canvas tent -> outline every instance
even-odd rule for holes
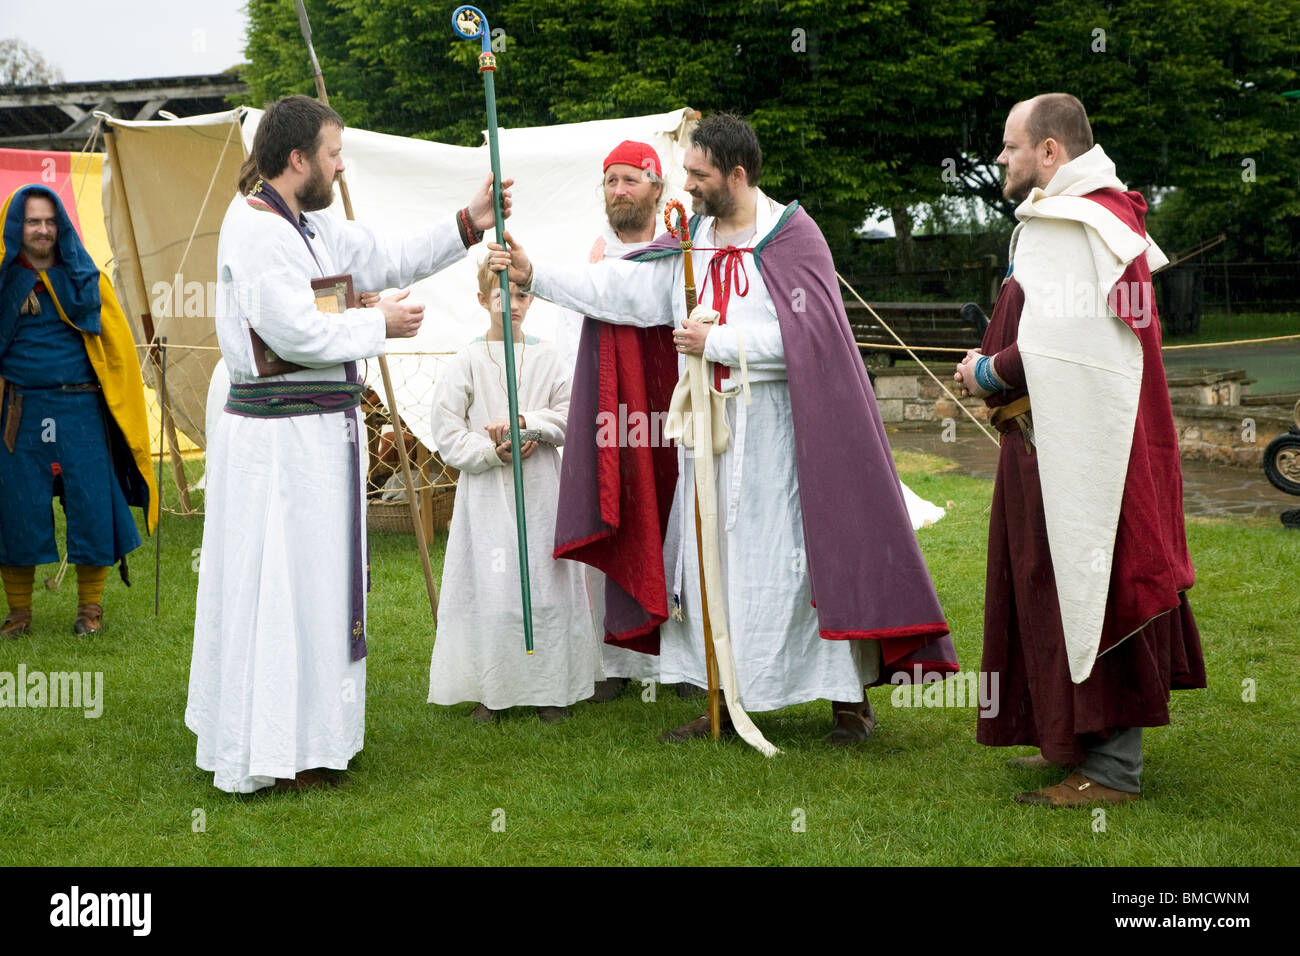
[[[218,356],[214,326],[217,242],[221,221],[236,192],[237,171],[249,149],[262,110],[243,109],[171,121],[134,122],[108,118],[110,152],[104,175],[104,207],[117,268],[116,285],[139,342],[165,336],[168,343],[167,389],[178,429],[203,445],[204,411],[209,380]],[[685,198],[682,164],[686,136],[698,113],[682,108],[661,114],[548,127],[501,130],[499,142],[504,176],[516,180],[510,230],[529,250],[551,262],[583,263],[604,223],[601,160],[625,138],[649,142],[659,151],[668,185],[666,198]],[[488,147],[459,147],[348,128],[343,137],[346,174],[357,220],[397,233],[414,230],[463,206],[489,173]],[[485,331],[488,316],[477,304],[474,272],[483,250],[478,246],[466,260],[412,287],[412,297],[427,304],[426,317],[418,338],[388,341],[398,411],[417,438],[432,448],[429,406],[438,364],[431,356],[454,351]],[[555,307],[538,301],[524,325],[528,333],[551,339],[556,321]],[[367,367],[368,382],[380,392],[377,362]],[[343,216],[342,203],[335,201],[328,214]]]

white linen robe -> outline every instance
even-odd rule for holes
[[[502,462],[484,428],[492,421],[509,418],[503,342],[478,340],[458,352],[436,382],[432,419],[434,439],[443,461],[460,470],[440,592],[437,634],[431,658],[429,702],[446,705],[476,700],[494,711],[517,706],[566,706],[590,697],[602,672],[580,564],[552,558],[560,474],[559,446],[564,441],[570,394],[569,376],[553,346],[531,338],[515,345],[518,406],[528,428],[541,429],[542,441],[523,465],[534,653],[526,655],[519,578],[519,561],[513,467]]]
[[[352,469],[357,468],[356,441],[361,441],[361,476],[365,476],[365,434],[355,434],[344,412],[286,418],[250,418],[209,410],[216,424],[208,433],[205,513],[186,724],[197,736],[196,765],[213,773],[216,788],[247,793],[315,767],[343,769],[363,745],[366,661],[351,662],[349,636],[354,498]],[[350,273],[358,292],[406,285],[462,258],[466,252],[450,215],[441,223],[399,241],[387,241],[364,226],[320,213],[306,215],[317,236],[311,241],[319,265],[294,227],[276,214],[250,207],[244,197],[235,197],[223,222],[218,249],[219,293],[215,327],[231,382],[345,381],[344,362],[380,355],[385,347],[385,318],[373,308],[326,314],[317,311],[309,281],[323,275]],[[256,377],[248,331],[249,323],[280,357],[309,367],[283,376]]]
[[[858,702],[879,673],[879,649],[873,641],[835,641],[821,639],[806,570],[802,518],[794,450],[794,433],[781,336],[776,311],[751,254],[743,255],[749,290],[743,297],[733,290],[725,324],[709,331],[704,358],[737,369],[742,338],[753,402],[747,406],[743,396],[727,399],[727,418],[733,439],[717,462],[720,548],[727,617],[743,707],[757,712],[820,699]],[[607,261],[592,269],[567,269],[536,263],[532,292],[561,306],[617,324],[681,326],[686,313],[680,255],[648,263]],[[664,548],[670,608],[675,594],[680,597],[684,621],[670,619],[661,626],[660,681],[706,685],[699,575],[695,536],[693,461],[678,447],[679,474]],[[758,192],[754,247],[776,224],[785,208]],[[713,251],[694,251],[693,266],[701,303],[712,305],[712,288],[706,285],[707,266]],[[714,219],[707,217],[692,237],[697,250],[715,249]],[[724,391],[739,383],[737,379],[723,379]]]

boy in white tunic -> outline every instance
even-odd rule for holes
[[[434,440],[445,463],[461,471],[446,554],[435,644],[431,661],[429,702],[447,705],[476,700],[475,721],[492,722],[504,708],[535,705],[543,722],[567,719],[569,705],[592,695],[595,682],[603,677],[580,564],[551,558],[560,475],[559,446],[563,444],[569,403],[569,378],[553,345],[523,336],[520,326],[532,299],[512,284],[510,303],[521,427],[537,437],[522,444],[535,653],[526,655],[518,576],[518,550],[508,419],[501,299],[498,278],[484,263],[479,270],[479,301],[492,318],[489,334],[461,350],[436,383],[432,420]]]

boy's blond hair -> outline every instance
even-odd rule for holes
[[[489,265],[489,260],[486,256],[480,261],[477,271],[477,278],[480,291],[490,303],[493,289],[499,287],[499,273],[491,269]]]

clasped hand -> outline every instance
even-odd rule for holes
[[[510,464],[512,460],[509,427],[509,420],[502,418],[494,421],[483,427],[495,446],[498,457],[504,464]],[[527,459],[535,452],[538,445],[537,441],[524,441],[521,447],[521,460]],[[526,427],[525,418],[520,413],[519,424],[521,429]]]

